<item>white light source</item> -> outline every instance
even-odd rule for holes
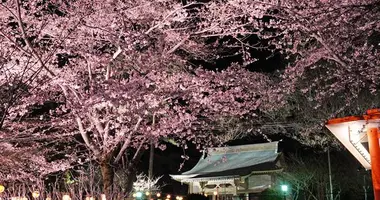
[[[137,192],[136,195],[137,198],[141,198],[143,194],[141,193],[143,192]]]
[[[287,192],[288,190],[288,185],[281,185],[281,188],[282,192]]]
[[[218,193],[219,192],[215,191],[214,190],[213,195],[218,195]]]
[[[62,200],[71,200],[71,197],[67,194],[66,194],[62,196]]]

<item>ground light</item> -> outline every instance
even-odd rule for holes
[[[5,191],[5,187],[4,186],[0,184],[0,193],[3,193]]]
[[[39,191],[33,191],[32,196],[32,197],[36,199],[36,197],[37,199],[40,195]]]
[[[283,193],[284,200],[286,200],[286,194],[288,191],[288,185],[283,185],[285,184],[281,185],[281,190]]]
[[[62,200],[71,200],[71,197],[68,195],[66,194],[62,196]]]
[[[143,194],[141,193],[143,192],[137,192],[136,194],[136,198],[141,198]]]

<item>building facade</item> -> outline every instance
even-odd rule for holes
[[[188,184],[190,194],[202,194],[214,200],[255,199],[255,195],[260,193],[269,188],[273,187],[276,179],[276,174],[282,171],[282,168],[280,159],[281,153],[278,153],[278,142],[271,142],[267,143],[245,145],[225,147],[209,149],[203,155],[195,166],[190,170],[178,175],[171,175],[172,179]]]

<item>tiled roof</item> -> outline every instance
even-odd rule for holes
[[[266,171],[279,170],[276,166],[276,162],[279,155],[277,151],[278,147],[278,142],[271,142],[268,143],[245,145],[226,147],[210,149],[207,156],[203,156],[191,170],[185,172],[180,175],[170,175],[177,180],[182,180],[194,178],[225,176],[232,176],[236,175],[241,176],[247,175],[256,171]]]

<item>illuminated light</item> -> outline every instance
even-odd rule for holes
[[[170,197],[172,196],[168,194],[166,197],[168,199],[172,198]]]
[[[71,197],[70,196],[66,194],[67,195],[63,195],[62,198],[62,200],[71,200]]]
[[[215,195],[218,195],[218,193],[219,192],[215,191],[214,190],[213,195],[217,196]]]
[[[161,194],[159,193],[156,194],[157,197],[161,197]]]
[[[180,195],[179,200],[183,200],[183,196],[182,198]]]
[[[208,196],[205,192],[204,196],[207,197]]]
[[[288,185],[281,185],[281,189],[283,192],[287,192],[288,190]]]
[[[33,199],[34,198],[38,198],[40,195],[39,191],[33,191],[32,194]]]
[[[47,197],[46,200],[52,200],[52,198],[51,197]]]
[[[179,200],[179,196],[176,196],[176,200]]]
[[[3,193],[5,191],[5,187],[4,186],[0,184],[0,193]]]
[[[89,200],[95,200],[95,197],[89,196],[88,196],[84,199]]]
[[[148,196],[151,194],[148,192],[146,192],[145,195]]]
[[[136,193],[132,193],[134,194],[131,196],[136,197],[137,196]]]
[[[169,200],[171,199],[166,198],[165,200]]]
[[[141,198],[143,194],[141,193],[143,192],[137,192],[136,195],[137,198]]]
[[[101,200],[106,200],[106,195],[105,194],[101,194]]]

